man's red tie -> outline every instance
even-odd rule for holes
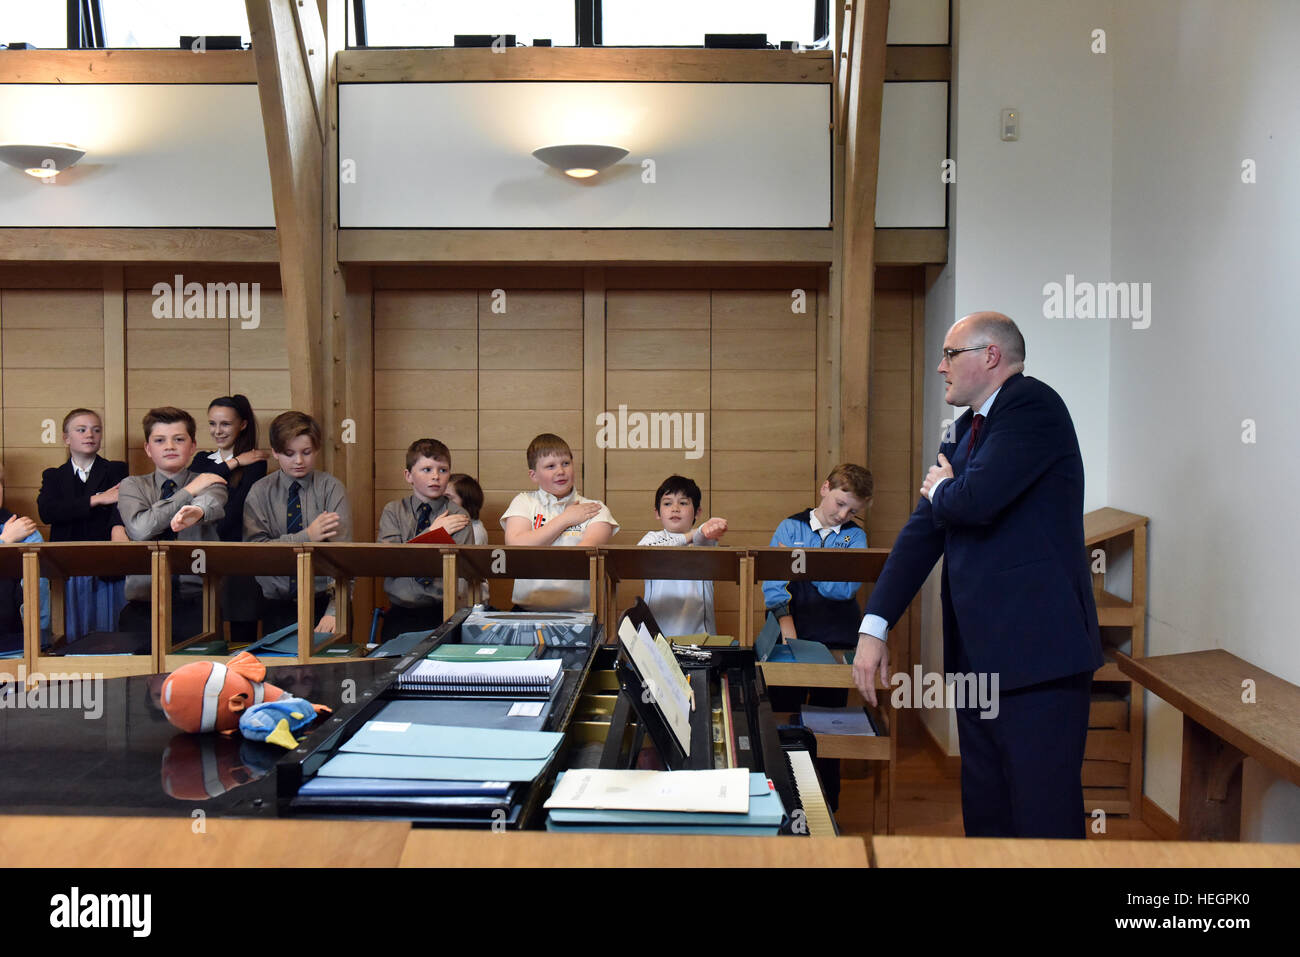
[[[972,453],[985,418],[985,416],[977,413],[974,417],[970,431],[969,436],[967,453],[968,457]]]

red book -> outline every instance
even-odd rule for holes
[[[451,535],[442,528],[433,528],[421,534],[410,540],[411,543],[426,544],[433,544],[450,545],[455,543]]]

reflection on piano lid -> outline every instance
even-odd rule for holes
[[[807,750],[785,750],[785,755],[789,764],[798,801],[803,810],[808,835],[815,837],[835,837],[838,832],[825,800],[812,758]],[[795,833],[799,833],[797,820]]]

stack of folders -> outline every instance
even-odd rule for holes
[[[563,739],[560,733],[420,724],[407,721],[370,720],[300,788],[295,807],[387,811],[429,819],[468,823],[472,821],[513,823],[519,814],[519,792],[545,770]]]
[[[549,698],[559,686],[562,679],[562,661],[558,659],[532,660],[427,660],[418,662],[397,678],[394,689],[398,695],[430,695],[509,698]]]
[[[741,768],[720,770],[650,771],[620,771],[578,768],[561,774],[548,802],[547,830],[557,832],[603,832],[712,835],[768,836],[778,834],[786,814],[780,797],[766,776]]]

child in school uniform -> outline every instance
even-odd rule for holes
[[[429,530],[442,528],[459,544],[470,544],[472,532],[468,513],[447,494],[451,471],[451,455],[446,445],[439,440],[425,438],[414,441],[406,452],[404,478],[412,490],[412,495],[386,504],[380,520],[378,541],[382,543],[404,543]],[[429,577],[387,577],[383,585],[391,604],[385,615],[381,643],[404,633],[432,630],[443,623],[443,591],[441,569],[437,567]]]
[[[227,495],[225,480],[214,474],[192,472],[189,467],[197,446],[195,421],[189,413],[173,406],[151,409],[143,419],[146,454],[156,469],[150,474],[126,477],[119,486],[118,509],[127,535],[132,541],[164,540],[218,542],[217,524],[223,518]],[[202,581],[197,575],[173,576],[172,592],[173,641],[194,636],[202,629]],[[127,575],[125,590],[128,601],[120,615],[118,631],[150,633],[151,592],[149,575]]]
[[[0,655],[11,658],[23,648],[25,613],[21,578],[0,578]],[[8,545],[44,541],[34,522],[30,517],[19,516],[3,507],[4,493],[4,469],[0,464],[0,544]],[[50,611],[48,581],[41,577],[39,587],[39,606],[40,626],[43,638],[50,629]]]
[[[455,473],[450,476],[447,492],[448,498],[465,509],[471,519],[471,545],[489,545],[489,537],[480,516],[484,501],[484,493],[479,483],[474,477],[464,473]],[[469,582],[464,579],[458,579],[458,608],[478,604],[487,606],[489,599],[489,587],[486,581],[481,582],[476,594],[471,595]]]
[[[193,472],[210,472],[226,479],[228,494],[225,515],[216,528],[222,542],[242,542],[244,504],[253,485],[267,474],[269,453],[258,447],[258,425],[250,403],[243,394],[214,398],[208,409],[208,427],[217,449],[197,453],[190,467]],[[222,618],[229,623],[232,643],[249,644],[257,640],[259,586],[252,576],[228,576],[222,579]]]
[[[351,541],[351,516],[346,490],[337,478],[316,468],[322,440],[322,429],[312,417],[296,410],[279,414],[269,425],[269,438],[279,470],[254,483],[244,503],[244,540],[252,542],[294,542]],[[261,617],[264,635],[298,621],[296,582],[291,576],[257,576],[263,597]],[[316,633],[331,633],[336,628],[335,605],[330,595],[331,578],[317,575],[315,585]]]
[[[765,607],[779,622],[783,641],[796,638],[822,642],[829,647],[848,648],[856,646],[861,612],[855,597],[861,582],[765,581],[763,587]],[[870,507],[874,483],[870,470],[847,462],[834,467],[820,488],[818,506],[802,510],[780,522],[769,545],[784,548],[867,548],[867,538],[863,529],[852,520]],[[773,710],[790,712],[802,706],[806,695],[808,704],[827,707],[843,707],[847,702],[847,689],[772,688],[770,694]],[[832,811],[838,807],[840,772],[838,759],[817,759],[818,770]]]
[[[698,484],[691,479],[680,475],[672,475],[663,481],[655,493],[654,506],[657,521],[662,525],[662,530],[647,532],[637,545],[662,546],[715,545],[728,528],[724,518],[711,518],[694,527],[702,496]],[[645,580],[645,600],[665,637],[702,634],[716,634],[713,581],[689,580]]]
[[[41,519],[49,526],[51,541],[110,541],[114,527],[122,524],[117,507],[120,483],[130,474],[127,462],[106,460],[98,454],[102,445],[102,422],[97,412],[77,407],[63,418],[62,433],[70,458],[61,466],[44,470],[36,505]],[[65,587],[65,640],[72,641],[94,631],[111,632],[116,628],[118,617],[126,601],[123,577],[75,576],[67,580]]]
[[[620,527],[604,503],[583,497],[575,490],[572,452],[567,442],[555,434],[543,433],[531,440],[526,453],[529,478],[537,484],[537,490],[518,493],[501,518],[506,545],[598,546],[608,541]],[[516,579],[512,598],[515,606],[527,611],[586,611],[590,606],[590,585],[588,581]]]

